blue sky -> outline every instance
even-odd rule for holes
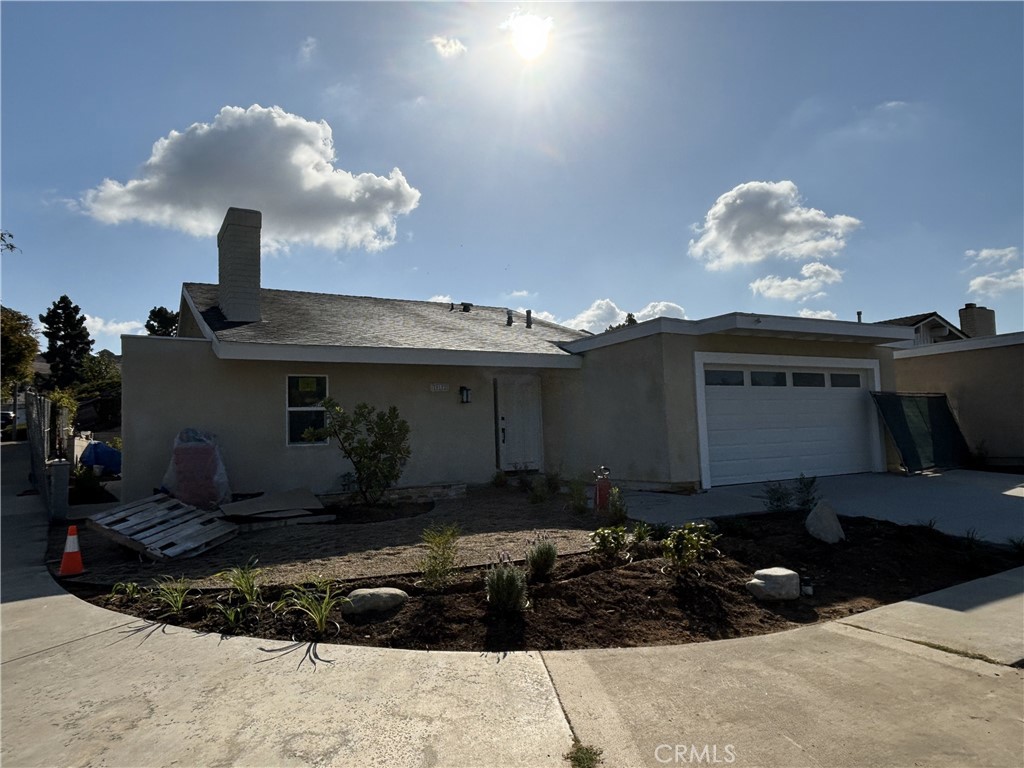
[[[1024,3],[425,4],[295,3],[2,3],[2,222],[22,251],[2,258],[2,303],[35,317],[65,292],[87,313],[97,349],[120,350],[119,333],[139,332],[152,306],[177,308],[182,281],[216,282],[216,231],[228,205],[263,210],[263,287],[417,299],[443,298],[533,311],[596,331],[630,313],[698,318],[734,311],[876,320],[935,310],[956,324],[958,308],[969,300],[995,309],[1000,333],[1024,328]]]

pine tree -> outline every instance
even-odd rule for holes
[[[162,307],[155,307],[151,309],[145,327],[150,336],[176,336],[179,318],[179,312],[171,312],[168,308]]]
[[[44,357],[51,367],[51,385],[60,388],[70,387],[82,379],[84,362],[89,357],[93,343],[85,324],[85,315],[81,314],[80,307],[73,304],[68,295],[63,295],[53,303],[47,313],[39,316],[40,322],[44,325],[43,334],[48,341],[48,347]]]

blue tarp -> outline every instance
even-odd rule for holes
[[[90,441],[81,455],[80,462],[86,466],[103,465],[105,474],[121,474],[121,452],[100,441]]]

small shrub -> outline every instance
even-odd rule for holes
[[[820,496],[817,487],[817,477],[806,477],[801,473],[799,477],[796,481],[796,485],[793,495],[793,503],[797,510],[810,513],[820,500]]]
[[[142,593],[142,588],[136,582],[118,582],[113,585],[110,594],[112,596],[122,594],[131,599],[138,599]]]
[[[107,445],[115,450],[119,451],[123,451],[123,441],[121,437],[115,436],[106,442]]]
[[[153,590],[153,594],[157,601],[164,604],[169,610],[158,618],[169,616],[177,616],[181,614],[184,608],[185,602],[194,592],[190,587],[188,581],[183,577],[176,579],[169,576],[163,576],[158,579]]]
[[[632,531],[632,540],[635,545],[641,545],[651,541],[652,528],[646,521],[639,521],[634,524]]]
[[[609,495],[609,519],[612,525],[622,525],[626,522],[628,509],[625,501],[622,496],[621,490],[617,487],[611,487]]]
[[[576,478],[569,482],[569,504],[570,508],[574,513],[581,514],[586,513],[589,509],[586,488],[586,481],[580,478]]]
[[[504,614],[521,611],[528,606],[526,578],[525,571],[505,560],[487,570],[485,585],[488,603],[492,609],[499,613]]]
[[[720,554],[714,544],[720,536],[710,533],[706,525],[690,522],[681,527],[674,530],[663,542],[663,554],[669,561],[670,567],[677,572],[706,560],[712,556]]]
[[[427,549],[427,554],[419,563],[424,585],[430,590],[441,590],[451,582],[459,565],[457,546],[460,530],[457,525],[432,525],[422,531],[421,538]]]
[[[669,536],[673,529],[673,528],[670,524],[662,522],[658,522],[650,525],[650,540],[653,542],[661,542]]]
[[[251,558],[245,566],[237,566],[216,574],[217,577],[225,579],[244,601],[249,604],[259,604],[261,597],[261,591],[259,580],[263,570],[255,567],[257,562],[256,558]]]
[[[529,543],[525,558],[525,564],[531,578],[535,581],[545,581],[549,578],[557,560],[557,547],[551,540],[545,537],[540,537]]]
[[[328,624],[333,623],[340,630],[340,626],[329,618],[333,610],[342,603],[347,601],[346,597],[332,593],[332,584],[328,581],[322,581],[310,587],[298,585],[284,594],[284,602],[287,610],[294,610],[302,613],[311,619],[318,634],[323,635],[326,631]]]
[[[545,478],[541,476],[534,476],[530,484],[529,501],[534,504],[541,503],[547,500],[549,493],[547,484]]]
[[[508,476],[504,471],[498,470],[493,474],[491,481],[492,486],[499,488],[503,488],[507,487],[509,481]]]
[[[601,557],[608,560],[612,560],[624,555],[630,542],[625,526],[600,527],[589,535],[592,542],[592,550]]]
[[[792,490],[783,483],[778,481],[773,481],[763,484],[763,493],[760,497],[763,501],[766,511],[771,512],[778,512],[790,510],[793,506],[794,499]]]
[[[582,744],[578,739],[574,739],[572,747],[562,758],[570,763],[571,768],[596,768],[604,762],[602,757],[603,751],[602,749]]]
[[[556,495],[561,492],[562,484],[562,477],[560,472],[556,471],[546,473],[545,478],[545,482],[549,494]]]

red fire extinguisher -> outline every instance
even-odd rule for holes
[[[608,510],[609,506],[610,491],[612,486],[610,479],[610,469],[602,465],[598,470],[594,471],[595,481],[594,506],[596,511],[604,512]]]

